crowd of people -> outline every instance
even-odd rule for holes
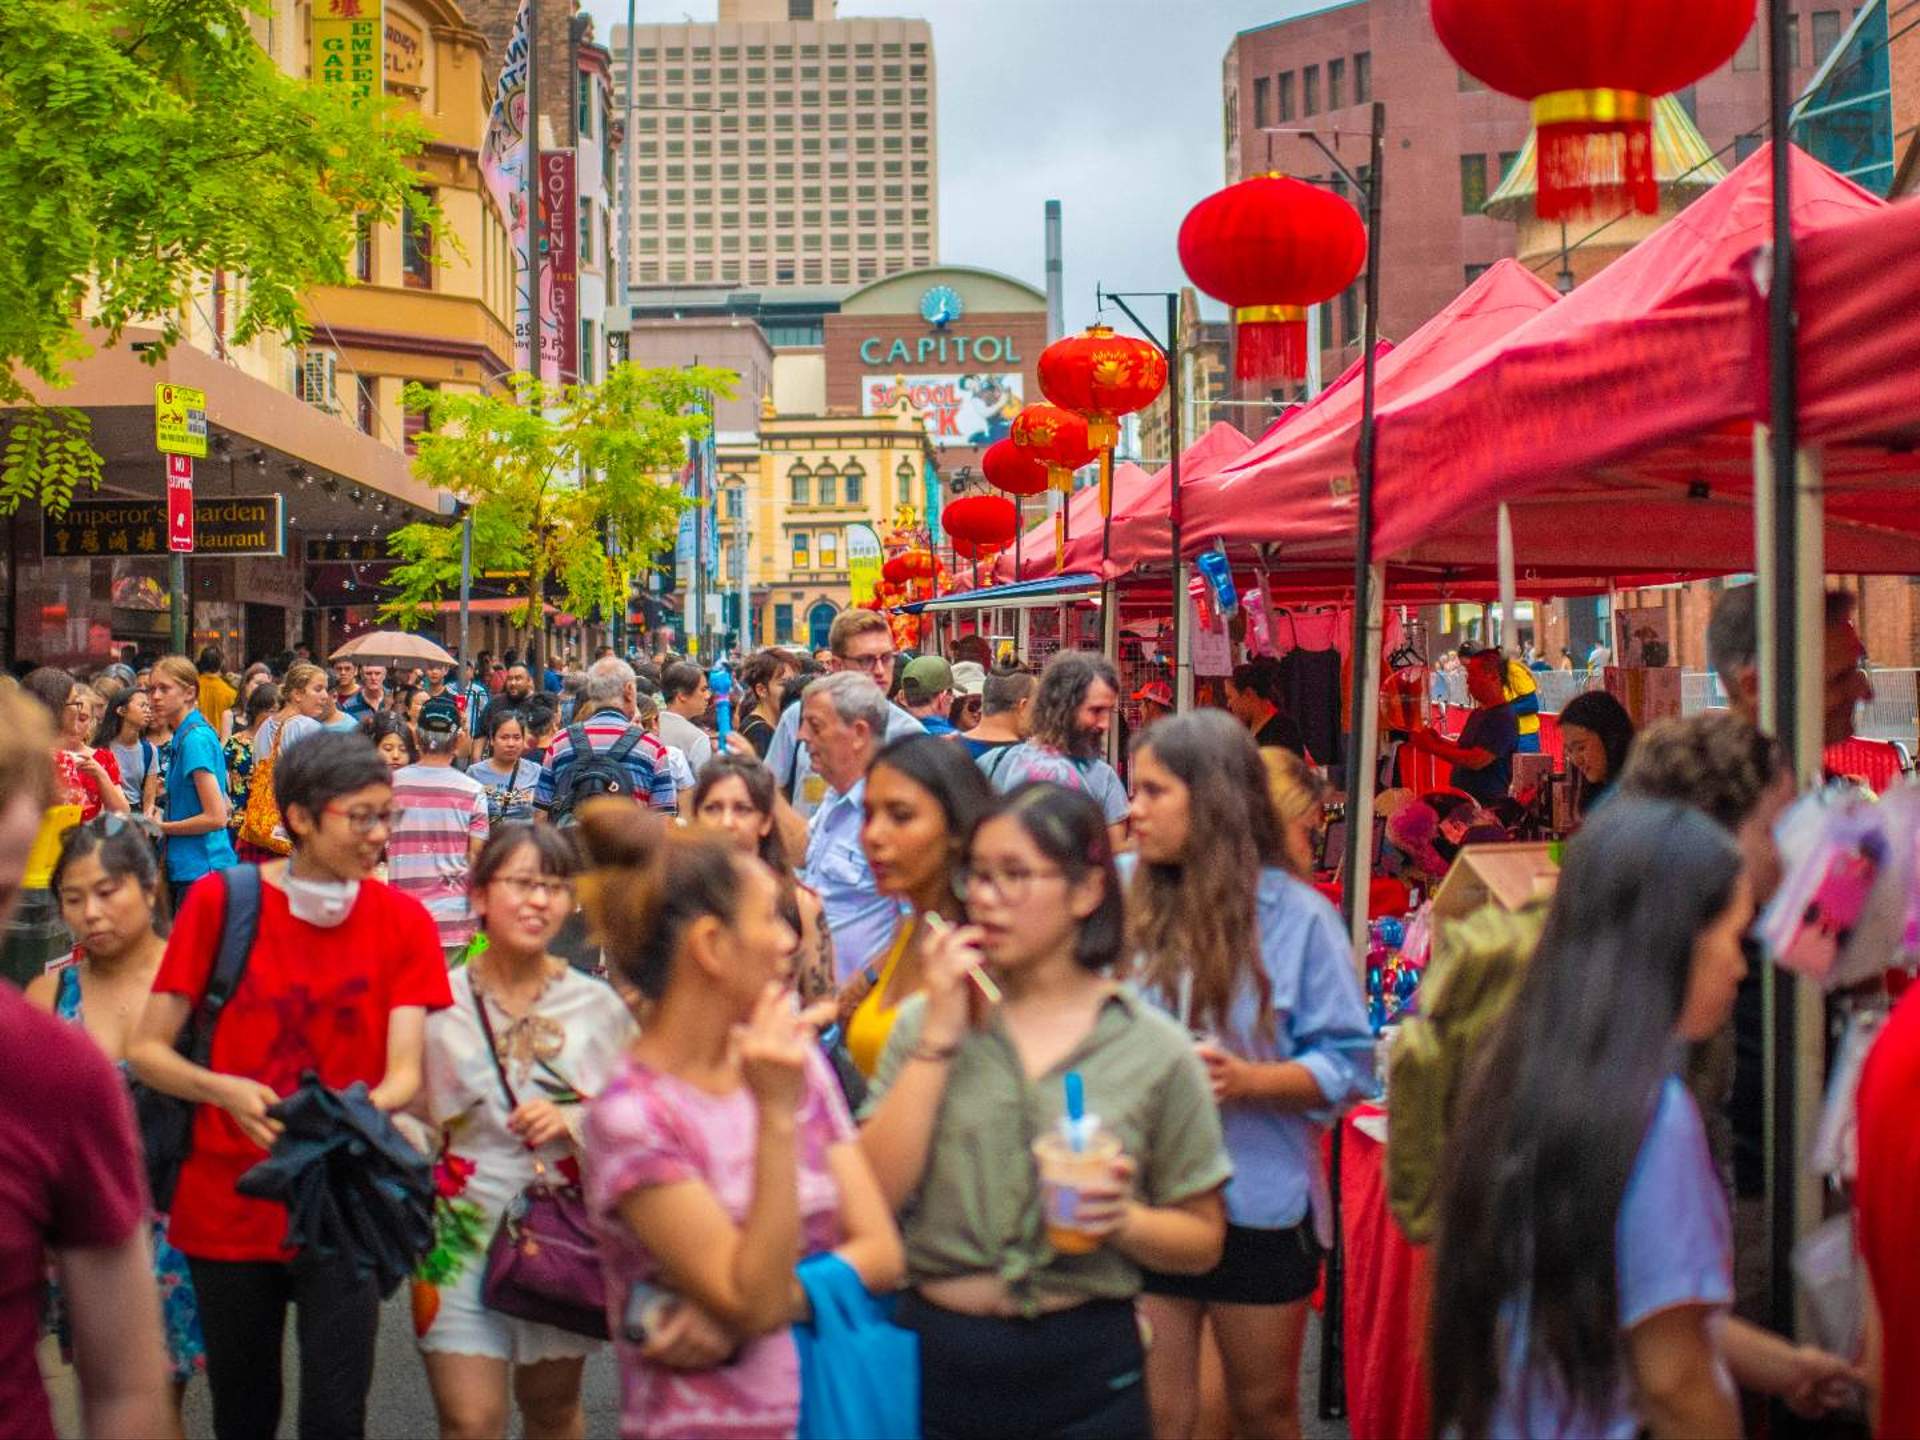
[[[1224,709],[1143,710],[1120,771],[1107,759],[1124,692],[1102,656],[1065,650],[1034,670],[898,654],[884,618],[852,609],[835,621],[825,658],[772,648],[742,659],[724,719],[702,668],[672,654],[542,666],[484,657],[474,673],[284,657],[229,679],[219,652],[111,666],[87,680],[42,666],[0,690],[0,903],[12,989],[0,985],[0,1136],[17,1160],[0,1192],[0,1433],[50,1433],[36,1347],[69,1356],[90,1434],[176,1434],[182,1390],[204,1374],[222,1440],[277,1432],[286,1312],[294,1311],[301,1435],[364,1435],[382,1295],[364,1265],[288,1249],[286,1209],[240,1184],[283,1132],[280,1104],[309,1074],[336,1090],[357,1084],[434,1166],[434,1236],[411,1278],[413,1329],[444,1436],[581,1435],[583,1360],[610,1340],[622,1375],[621,1433],[662,1437],[795,1434],[823,1266],[835,1267],[917,1341],[918,1372],[866,1375],[868,1389],[914,1395],[925,1436],[1297,1435],[1307,1310],[1334,1234],[1321,1137],[1343,1108],[1376,1092],[1375,1036],[1342,919],[1314,883],[1327,782],[1260,665],[1234,673]],[[1793,791],[1784,756],[1754,725],[1752,616],[1731,591],[1711,637],[1735,710],[1634,731],[1617,701],[1588,694],[1560,719],[1584,821],[1522,987],[1449,1133],[1431,1311],[1435,1425],[1460,1435],[1737,1433],[1729,1376],[1811,1414],[1848,1401],[1857,1359],[1791,1345],[1750,1323],[1757,1159],[1748,926],[1780,875],[1771,826]],[[495,1241],[533,1186],[569,1193],[598,1252],[597,1325],[548,1324],[490,1304]],[[1493,803],[1524,740],[1497,651],[1467,657],[1476,717],[1456,742],[1422,734],[1465,795]],[[152,1095],[194,1104],[193,1139],[169,1195],[151,1193],[136,1117]],[[1859,699],[1858,641],[1827,679],[1836,712]],[[1883,1403],[1910,1405],[1919,1368],[1886,1363]],[[177,1040],[212,997],[212,1045],[197,1061]],[[1914,1285],[1874,1275],[1886,1311]],[[1853,632],[1835,608],[1830,653]]]

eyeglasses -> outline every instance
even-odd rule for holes
[[[849,657],[846,663],[871,672],[890,671],[896,657],[893,652],[862,657]]]
[[[501,875],[495,877],[490,883],[506,887],[509,892],[521,900],[538,898],[551,902],[570,902],[574,894],[574,886],[570,880]]]
[[[991,889],[1005,903],[1017,905],[1025,901],[1036,881],[1043,878],[1062,877],[1065,873],[1057,868],[1034,870],[1012,867],[996,871],[990,868],[963,867],[956,873],[955,888],[963,895]]]
[[[373,810],[362,809],[344,810],[332,804],[323,807],[323,813],[341,814],[345,817],[352,833],[364,837],[377,829],[392,829],[396,812],[390,807]]]

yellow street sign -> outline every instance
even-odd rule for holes
[[[203,390],[159,381],[155,386],[156,447],[161,452],[203,458],[207,456],[206,394]]]

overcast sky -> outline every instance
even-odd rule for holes
[[[1043,286],[1043,202],[1062,201],[1067,325],[1076,329],[1094,318],[1096,283],[1117,290],[1167,290],[1181,283],[1174,236],[1187,208],[1223,183],[1221,64],[1235,32],[1322,6],[1322,0],[840,0],[840,16],[921,16],[932,23],[938,81],[940,256],[945,263],[980,265]],[[714,19],[715,0],[636,0],[638,23]],[[628,0],[584,0],[604,43],[626,18]]]

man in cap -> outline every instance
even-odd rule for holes
[[[969,733],[980,724],[983,717],[983,700],[986,681],[986,669],[979,663],[968,659],[952,663],[953,695],[960,704],[952,716],[959,732]]]
[[[1154,680],[1145,684],[1132,694],[1131,699],[1141,707],[1141,718],[1139,728],[1143,730],[1157,721],[1172,714],[1175,708],[1175,699],[1170,685],[1164,681]]]
[[[454,767],[455,752],[461,738],[462,722],[458,707],[449,694],[427,699],[417,722],[419,760],[393,773],[393,818],[388,845],[389,885],[418,899],[432,915],[449,965],[463,955],[476,932],[467,894],[467,875],[490,830],[485,788]]]
[[[900,701],[907,712],[920,721],[927,734],[944,736],[956,734],[956,728],[949,719],[954,685],[954,672],[948,662],[938,656],[920,656],[906,664],[901,680]]]

